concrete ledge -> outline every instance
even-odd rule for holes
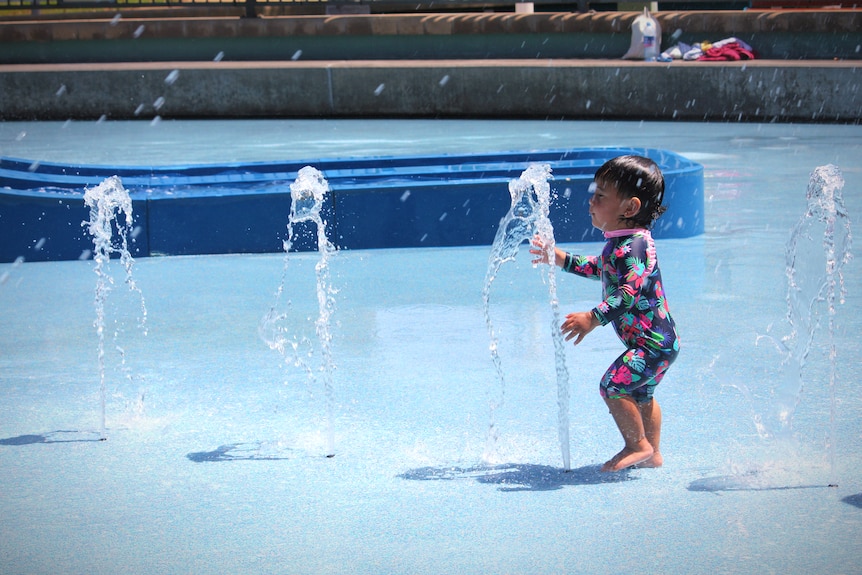
[[[296,16],[257,18],[213,17],[92,19],[86,20],[45,20],[0,22],[0,42],[120,39],[135,36],[163,38],[179,37],[188,39],[210,37],[253,36],[261,37],[353,35],[475,35],[505,33],[582,33],[586,32],[627,33],[639,12],[557,12],[525,13],[468,13]],[[775,32],[858,33],[862,27],[862,10],[823,10],[678,11],[656,12],[656,16],[666,34],[678,29],[688,33],[715,35],[738,35]]]
[[[601,12],[597,13],[505,13],[302,16],[262,18],[182,18],[56,21],[0,21],[0,63],[108,62],[113,61],[209,61],[221,52],[225,60],[284,60],[300,53],[303,60],[481,58],[620,58],[629,46],[631,24],[637,12]],[[677,40],[687,42],[715,41],[733,36],[748,42],[763,59],[862,59],[862,10],[774,11],[732,11],[666,12],[656,14],[664,34],[664,47]]]
[[[427,117],[503,117],[584,119],[625,118],[706,121],[828,122],[857,123],[862,115],[862,63],[833,61],[674,62],[670,63],[594,60],[428,60],[420,61],[328,61],[82,64],[31,66],[0,66],[0,117],[4,120],[95,120],[103,116],[113,119],[249,117]]]
[[[175,118],[248,117],[436,117],[607,118],[708,121],[858,122],[862,114],[858,69],[862,62],[862,10],[750,11],[727,12],[659,12],[667,46],[672,38],[690,43],[736,36],[754,46],[760,59],[744,62],[676,62],[664,64],[620,60],[630,44],[630,26],[636,12],[511,14],[507,13],[301,16],[266,18],[200,18],[14,22],[0,22],[0,120]]]

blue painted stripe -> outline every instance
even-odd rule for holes
[[[622,148],[582,149],[425,156],[391,156],[321,159],[302,161],[156,166],[74,165],[0,157],[0,261],[74,259],[92,246],[80,224],[89,217],[83,203],[83,191],[117,174],[132,197],[138,233],[133,244],[135,256],[161,255],[276,252],[282,248],[290,205],[289,187],[302,167],[310,165],[322,171],[332,189],[324,213],[331,241],[339,247],[349,249],[491,244],[499,221],[509,208],[508,181],[517,178],[530,163],[550,163],[554,176],[551,188],[557,193],[550,213],[558,242],[598,241],[602,237],[591,227],[587,211],[588,189],[597,168],[608,159],[623,154],[647,155],[659,164],[666,178],[668,211],[656,225],[655,237],[687,237],[703,233],[703,167],[675,153],[656,149]],[[300,250],[315,249],[314,234],[300,226],[293,246]]]

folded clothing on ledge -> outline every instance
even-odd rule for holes
[[[713,43],[705,42],[692,45],[680,43],[662,53],[661,57],[662,61],[670,61],[674,59],[682,59],[688,61],[727,61],[756,59],[756,55],[751,46],[735,37],[731,37]]]

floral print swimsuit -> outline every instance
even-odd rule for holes
[[[616,399],[627,395],[639,403],[650,402],[654,389],[679,353],[679,341],[664,293],[654,242],[648,229],[627,229],[604,233],[607,241],[601,257],[566,254],[563,270],[585,277],[602,280],[604,300],[591,311],[603,326],[611,322],[620,339],[628,349],[616,359],[603,376],[600,389],[602,397]]]

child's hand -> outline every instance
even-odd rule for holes
[[[575,312],[567,315],[561,327],[561,331],[567,341],[574,339],[573,345],[578,345],[588,333],[600,325],[598,320],[592,312]]]
[[[540,264],[551,264],[546,244],[537,233],[532,239],[531,244],[532,246],[529,251],[532,255],[536,256],[532,261],[533,265]],[[555,264],[559,265],[558,261],[560,257],[557,253],[559,250],[555,247],[554,251],[555,253]]]

